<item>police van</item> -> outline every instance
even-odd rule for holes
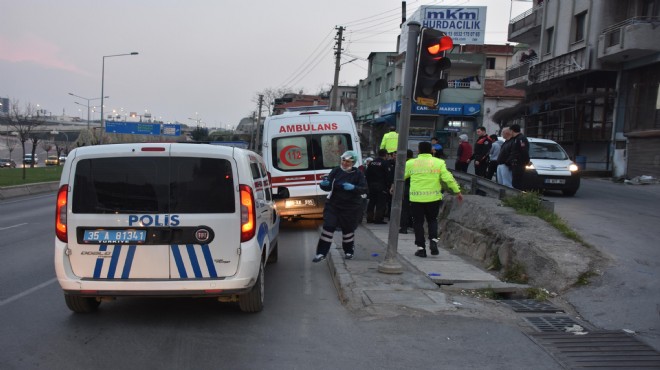
[[[350,149],[357,154],[358,161],[355,165],[360,166],[361,154],[358,133],[351,113],[345,112],[314,110],[313,111],[291,112],[268,117],[265,121],[262,147],[264,160],[272,178],[272,186],[276,194],[283,194],[285,198],[277,200],[276,205],[281,215],[286,218],[313,217],[322,215],[327,193],[319,188],[318,183],[334,168],[340,165],[340,155]]]
[[[222,301],[238,302],[242,312],[256,312],[262,310],[264,301],[264,270],[266,263],[277,261],[280,217],[275,208],[267,171],[263,159],[254,152],[234,147],[187,143],[138,143],[105,145],[77,148],[70,152],[64,166],[57,196],[56,214],[55,269],[69,309],[77,313],[94,312],[102,301],[127,296],[181,297],[212,297]]]

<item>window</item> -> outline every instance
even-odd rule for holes
[[[394,87],[393,78],[393,74],[390,72],[388,72],[386,76],[386,88],[389,89],[393,89]]]
[[[382,92],[382,77],[381,79],[380,77],[375,80],[375,95],[380,95]]]
[[[275,167],[282,171],[295,171],[308,170],[331,169],[338,166],[340,155],[346,151],[352,149],[350,138],[350,134],[314,134],[310,135],[305,135],[277,138],[273,140],[273,151],[272,155],[276,160]]]
[[[552,48],[554,33],[554,29],[553,27],[546,29],[546,34],[545,41],[544,39],[545,45],[544,50],[546,54],[550,54],[552,52]]]
[[[496,58],[492,57],[487,57],[486,60],[486,69],[493,70],[495,69],[496,63]]]
[[[576,42],[583,41],[585,36],[586,16],[586,11],[576,15],[574,18],[574,28],[575,26],[574,33],[574,40],[572,41]]]
[[[103,214],[116,213],[120,214],[137,213],[233,213],[235,209],[233,175],[229,160],[210,158],[182,157],[167,158],[157,157],[119,157],[117,158],[102,158],[82,160],[77,164],[74,182],[74,194],[72,208],[73,213],[89,214],[94,213]]]

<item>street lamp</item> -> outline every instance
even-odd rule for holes
[[[102,99],[101,97],[97,98],[86,98],[69,92],[68,94],[75,97],[85,100],[87,100],[87,130],[89,130],[90,126],[90,101]],[[80,105],[84,105],[83,104],[76,102],[73,103]],[[105,96],[104,98],[109,98],[109,96]]]
[[[104,104],[103,100],[104,94],[104,70],[105,58],[122,56],[137,55],[138,55],[138,52],[132,52],[130,53],[118,54],[103,56],[102,59],[102,79],[101,100],[101,135],[103,134],[103,130],[105,126],[104,117]]]

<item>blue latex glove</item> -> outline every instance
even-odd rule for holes
[[[354,190],[356,186],[350,183],[345,183],[342,185],[344,190],[349,191]]]
[[[330,185],[330,182],[329,181],[324,179],[325,180],[323,180],[318,184],[321,186],[326,187]]]

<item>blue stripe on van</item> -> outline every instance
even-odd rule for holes
[[[100,276],[103,265],[104,258],[97,258],[94,270],[93,277],[93,278],[97,279],[101,277]],[[101,244],[99,248],[99,252],[103,252],[107,250],[107,245],[103,244]]]
[[[113,251],[111,259],[107,278],[112,279],[114,279],[117,265],[119,257],[121,253],[122,245],[115,245],[115,247]]]
[[[134,256],[136,248],[136,245],[130,245],[129,248],[123,269],[121,278],[124,279],[128,279]]]
[[[268,227],[266,223],[265,222],[260,225],[260,226],[257,232],[257,239],[260,249],[263,247],[263,242],[265,238],[268,234]]]
[[[171,247],[172,252],[179,274],[180,278],[187,278],[188,276],[186,272],[180,252],[177,244],[172,244]]]
[[[211,278],[212,277],[218,277],[217,272],[214,265],[210,251],[209,245],[207,244],[203,244],[202,247],[202,251],[204,255],[205,261]]]
[[[201,278],[202,276],[201,270],[198,262],[195,250],[194,245],[190,244],[187,244],[186,247],[188,253],[195,277],[197,278]]]

